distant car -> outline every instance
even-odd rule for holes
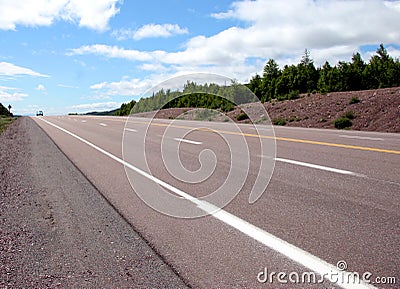
[[[37,111],[36,116],[43,116],[43,111]]]

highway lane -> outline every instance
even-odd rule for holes
[[[399,153],[399,136],[391,134],[386,134],[282,128],[276,129],[278,159],[271,183],[259,201],[252,205],[248,205],[248,196],[257,173],[257,164],[263,156],[259,155],[252,127],[242,126],[250,145],[251,162],[249,176],[240,193],[224,210],[332,264],[340,260],[346,260],[350,268],[359,272],[370,271],[379,276],[398,276],[399,258]],[[130,187],[121,165],[78,140],[42,121],[36,120],[67,155],[96,186],[107,197],[186,280],[195,287],[269,287],[256,281],[257,273],[265,267],[272,271],[303,272],[308,269],[214,218],[210,217],[188,220],[167,217],[145,206]],[[124,119],[108,117],[46,117],[45,119],[93,143],[120,158]],[[149,141],[146,145],[151,152],[149,158],[153,175],[189,194],[199,197],[218,186],[220,180],[226,177],[230,162],[219,161],[213,176],[209,181],[194,186],[177,180],[165,172],[158,150],[167,120],[159,120],[149,133]],[[182,162],[193,170],[199,167],[198,152],[209,146],[219,155],[224,155],[224,145],[215,145],[216,136],[206,131],[196,131],[186,137],[201,144],[181,143]],[[144,133],[146,119],[138,119],[126,133],[137,134]],[[240,137],[229,133],[229,124],[208,124],[212,128],[224,133],[226,137]],[[180,122],[176,130],[188,130],[192,127],[205,124],[194,122]],[[152,183],[140,176],[135,176],[136,181],[147,189],[152,188]],[[340,169],[356,173],[351,175],[324,170],[323,167]],[[325,143],[350,145],[356,148],[330,146]],[[322,166],[316,168],[305,166],[304,163]],[[301,165],[286,162],[288,160],[299,161]],[[308,140],[310,143],[298,142],[294,140]],[[343,135],[357,136],[358,138],[343,137]],[[311,144],[312,141],[326,144]],[[366,146],[373,150],[363,150]]]

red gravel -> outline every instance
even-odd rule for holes
[[[383,89],[345,92],[337,92],[325,94],[319,94],[301,95],[301,98],[294,100],[268,102],[264,104],[271,120],[278,118],[282,118],[286,120],[286,126],[318,128],[334,128],[334,120],[342,116],[345,112],[352,111],[355,117],[353,120],[352,130],[359,130],[385,132],[400,132],[400,87]],[[167,109],[157,112],[156,118],[176,118],[190,109],[188,108],[176,108],[174,109]],[[242,112],[238,107],[227,114],[231,119],[237,122],[236,117]],[[154,112],[136,114],[135,116],[152,117]],[[350,104],[350,100],[354,97],[358,98],[360,102],[354,104]],[[246,122],[249,120],[239,121]]]
[[[330,93],[325,95],[319,94],[306,95],[297,100],[280,102],[266,103],[265,106],[271,119],[280,117],[286,119],[288,126],[308,127],[319,128],[334,128],[334,120],[340,117],[346,112],[353,111],[355,116],[351,130],[377,131],[382,132],[400,132],[400,87],[374,90]],[[361,102],[353,104],[349,104],[350,100],[354,97],[358,98]]]

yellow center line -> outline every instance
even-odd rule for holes
[[[216,132],[224,134],[233,135],[239,135],[249,137],[253,137],[265,139],[274,139],[280,141],[292,142],[308,144],[324,146],[352,149],[367,151],[379,152],[381,153],[400,154],[400,150],[394,150],[377,148],[360,146],[342,144],[338,143],[333,143],[300,139],[281,137],[277,137],[261,135],[250,133],[231,132],[231,131],[218,130],[203,128],[195,128],[187,126],[174,125],[161,123],[150,122],[150,125],[155,126],[160,126],[165,127],[169,126],[174,128],[187,129],[192,129],[204,131]],[[138,121],[130,120],[128,119],[129,123],[144,124],[149,124],[149,122]],[[120,121],[124,122],[127,120],[120,120],[112,119],[115,121]]]
[[[348,145],[336,143],[332,143],[316,141],[306,140],[300,139],[296,139],[280,137],[275,137],[276,141],[277,140],[302,143],[318,145],[335,147],[351,149],[355,149],[359,150],[370,151],[386,153],[396,154],[400,154],[400,151],[396,150],[383,149],[379,148],[367,147],[362,146]]]
[[[289,138],[283,137],[279,137],[267,136],[249,133],[242,133],[225,131],[217,130],[210,130],[213,131],[218,132],[223,134],[240,135],[246,136],[249,137],[254,137],[266,139],[274,139],[279,141],[283,141],[301,143],[317,145],[335,147],[360,150],[369,151],[380,152],[385,153],[400,154],[400,151],[377,148],[359,146],[342,144],[317,141]],[[206,131],[208,130],[204,129],[202,130]]]

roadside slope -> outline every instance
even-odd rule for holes
[[[398,121],[400,117],[400,87],[371,90],[342,92],[336,92],[325,94],[315,94],[305,95],[301,98],[294,100],[288,100],[280,102],[269,102],[264,104],[271,119],[280,118],[285,119],[288,126],[323,128],[334,128],[334,120],[340,117],[347,112],[353,112],[354,116],[352,123],[351,130],[359,130],[383,132],[400,132],[400,122]],[[356,100],[355,103],[351,103],[351,99]]]
[[[335,129],[334,123],[335,119],[342,117],[345,113],[350,112],[354,115],[350,129],[355,130],[383,132],[400,132],[400,122],[398,121],[400,117],[400,87],[360,91],[338,92],[333,92],[325,94],[318,93],[306,95],[300,95],[300,98],[293,100],[275,101],[263,103],[271,120],[285,120],[285,126],[313,128],[324,128]],[[155,117],[167,119],[180,118],[188,120],[205,120],[222,121],[209,115],[201,119],[201,115],[194,113],[190,114],[186,112],[194,108],[170,108],[158,111]],[[237,116],[242,113],[241,108],[237,107],[226,115],[236,122],[248,122],[248,120],[238,121]],[[135,114],[136,117],[153,117],[156,112],[145,112]],[[351,103],[352,98],[354,103]]]
[[[110,205],[35,123],[30,118],[21,118],[10,126],[0,137],[0,161],[1,165],[0,176],[1,189],[0,198],[0,287],[21,287],[51,288],[59,286],[66,287],[89,287],[160,288],[187,288],[181,279]]]

